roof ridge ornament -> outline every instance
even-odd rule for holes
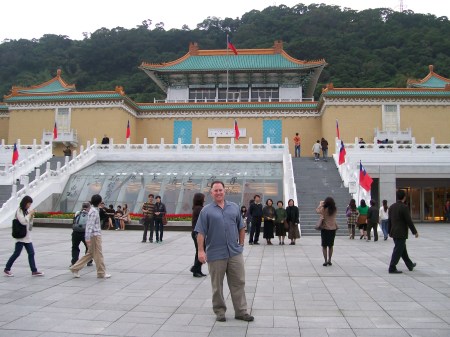
[[[275,39],[273,48],[274,50],[274,54],[281,54],[283,50],[283,41],[281,40],[276,40]]]
[[[197,42],[191,42],[189,45],[189,54],[193,56],[198,56],[199,47]]]

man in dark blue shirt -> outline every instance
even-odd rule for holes
[[[255,318],[247,313],[247,303],[245,293],[245,277],[244,260],[242,255],[245,236],[245,226],[242,220],[239,205],[225,200],[225,190],[224,183],[220,181],[216,181],[211,184],[211,195],[214,201],[204,207],[200,213],[195,229],[197,233],[198,255],[198,260],[202,263],[208,262],[209,273],[211,277],[213,310],[216,315],[216,320],[222,322],[226,321],[225,313],[227,308],[223,294],[223,281],[226,273],[235,313],[235,319],[242,320],[249,322]],[[206,240],[206,254],[204,245]]]

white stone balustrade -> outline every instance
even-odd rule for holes
[[[27,175],[37,167],[43,164],[53,156],[52,149],[52,145],[38,144],[34,139],[33,144],[25,145],[21,145],[19,139],[16,144],[19,155],[19,160],[12,166],[12,159],[14,144],[10,145],[6,145],[3,139],[0,148],[0,185],[11,185],[14,180],[18,179],[23,175]]]

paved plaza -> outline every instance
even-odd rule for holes
[[[190,232],[166,232],[163,244],[141,243],[141,233],[137,231],[103,231],[103,247],[107,271],[113,275],[111,279],[96,279],[95,267],[86,267],[81,272],[81,278],[75,280],[68,269],[70,262],[70,229],[34,228],[32,232],[38,269],[45,272],[45,277],[32,278],[24,250],[12,269],[15,277],[0,277],[0,336],[10,337],[15,336],[25,337],[38,336],[54,337],[83,336],[212,336],[300,336],[304,337],[341,336],[450,336],[450,225],[422,224],[417,226],[420,236],[417,240],[410,236],[408,247],[411,258],[417,263],[416,269],[410,273],[401,261],[398,268],[405,273],[391,276],[387,271],[393,244],[392,240],[371,242],[341,236],[336,238],[333,266],[323,267],[319,237],[303,237],[294,245],[245,246],[246,288],[248,304],[255,321],[250,323],[235,320],[227,286],[226,291],[228,307],[226,323],[216,322],[211,307],[211,289],[209,277],[194,278],[189,271],[193,261],[194,250]],[[9,229],[0,229],[0,259],[3,267],[13,250],[14,243]]]

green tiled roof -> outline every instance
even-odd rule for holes
[[[151,111],[184,110],[231,110],[229,109],[238,110],[242,110],[255,109],[259,110],[276,109],[317,109],[318,104],[317,102],[311,103],[286,103],[272,102],[274,103],[258,104],[247,103],[225,104],[221,104],[213,103],[209,104],[205,103],[199,104],[149,104],[147,105],[143,104],[139,105],[140,109],[144,111]]]
[[[29,94],[38,93],[52,93],[65,92],[69,92],[74,91],[74,89],[63,86],[61,82],[57,80],[56,80],[43,87],[33,88],[26,89],[26,88],[18,90],[19,93],[26,94],[31,93]]]
[[[70,100],[85,100],[94,99],[92,100],[101,99],[118,99],[118,98],[122,99],[125,97],[117,93],[75,93],[73,94],[69,94],[47,95],[40,95],[18,96],[14,96],[9,98],[5,98],[5,102],[9,103],[13,102],[32,101],[47,101]]]
[[[8,106],[4,104],[0,103],[0,110],[8,110]]]
[[[415,83],[412,85],[413,87],[422,88],[445,88],[446,85],[450,83],[434,76],[431,76],[426,82],[420,83]]]
[[[208,56],[190,56],[181,62],[166,66],[155,66],[148,64],[143,64],[141,68],[162,72],[168,72],[177,71],[181,72],[186,71],[226,71],[227,69],[231,71],[242,70],[254,70],[303,69],[314,68],[323,64],[313,63],[298,64],[288,59],[280,54],[268,55],[235,55],[231,53],[229,56],[224,55]]]
[[[344,90],[334,89],[323,93],[323,96],[327,97],[350,96],[367,96],[378,97],[385,96],[398,97],[405,96],[409,97],[414,96],[428,97],[431,96],[450,97],[450,91],[438,90],[413,90],[415,89],[393,90],[376,89],[370,90],[360,90],[356,89]]]

